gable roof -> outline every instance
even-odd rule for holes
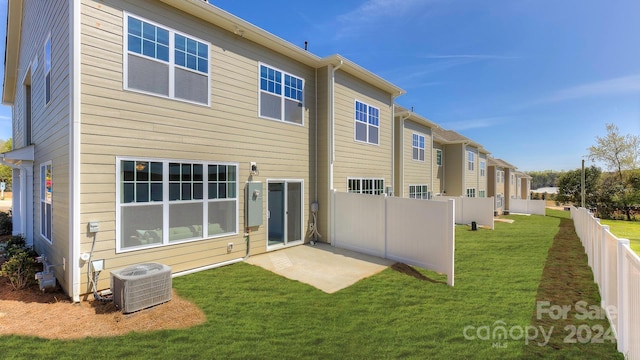
[[[488,160],[488,166],[495,166],[505,168],[516,169],[516,167],[505,161],[501,159],[490,157]]]
[[[480,144],[452,130],[448,130],[440,128],[433,129],[434,140],[443,144],[463,144],[472,146],[477,148],[480,153],[489,154],[491,153]]]
[[[404,117],[406,116],[406,118],[422,125],[429,127],[433,129],[439,128],[439,125],[424,117],[397,104],[394,104],[394,112],[395,116]]]

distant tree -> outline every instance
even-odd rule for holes
[[[12,187],[12,168],[6,165],[0,165],[0,181],[6,182],[6,190],[10,191]],[[9,140],[4,141],[0,140],[0,153],[4,153],[12,150],[12,138],[7,139]]]
[[[525,173],[532,177],[531,182],[531,189],[537,189],[545,187],[555,187],[557,178],[564,172],[560,172],[551,170],[546,170],[542,171],[530,171]]]
[[[582,169],[577,169],[563,173],[558,179],[556,184],[559,188],[555,200],[562,203],[570,203],[577,204],[581,202],[581,197]],[[596,206],[596,191],[601,175],[601,170],[595,166],[585,168],[585,191],[586,195],[585,202],[585,206],[592,208]]]
[[[613,124],[606,124],[607,135],[603,137],[596,137],[596,145],[589,147],[589,159],[602,162],[608,170],[614,172],[617,178],[617,184],[612,184],[609,190],[613,191],[613,196],[611,201],[619,204],[627,216],[627,220],[631,220],[631,206],[637,196],[636,191],[633,186],[632,178],[633,170],[637,169],[640,159],[640,136],[628,134],[620,136],[618,127]]]

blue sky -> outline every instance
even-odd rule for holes
[[[320,56],[338,53],[408,91],[396,101],[448,129],[455,130],[481,144],[495,156],[516,165],[520,170],[568,170],[578,168],[589,146],[595,144],[595,138],[605,134],[605,123],[615,123],[623,134],[640,134],[640,20],[640,0],[607,1],[601,0],[368,0],[317,1],[281,0],[259,1],[213,0],[213,4],[301,47],[308,40],[310,51]],[[0,107],[0,139],[10,138],[10,107]],[[7,0],[0,0],[1,11],[0,38],[4,39]]]

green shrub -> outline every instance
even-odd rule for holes
[[[7,235],[12,233],[12,215],[7,212],[0,212],[0,235]]]
[[[8,260],[2,265],[0,273],[4,276],[8,277],[12,286],[17,290],[25,288],[34,283],[36,262],[32,255],[31,251],[23,248],[16,250]]]
[[[26,242],[25,238],[20,235],[13,236],[7,241],[5,249],[5,258],[9,259],[17,253],[21,251],[27,251]],[[34,252],[29,250],[30,254],[34,257],[37,255]]]

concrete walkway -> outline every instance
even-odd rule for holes
[[[305,283],[315,287],[327,293],[333,293],[349,286],[364,278],[371,276],[383,270],[394,263],[393,261],[333,247],[324,243],[318,243],[314,246],[308,245],[302,245],[249,257],[245,262],[259,266],[287,278]]]

